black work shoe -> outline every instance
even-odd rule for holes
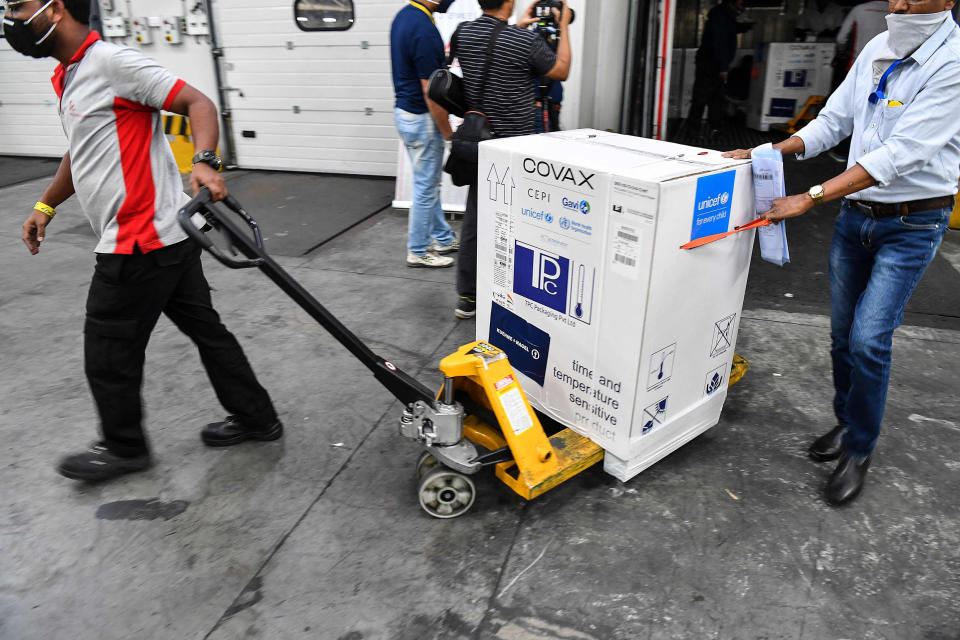
[[[206,445],[216,447],[229,446],[249,440],[257,440],[266,441],[279,439],[283,433],[282,423],[278,420],[264,426],[253,427],[243,424],[238,417],[231,415],[226,417],[224,421],[207,424],[201,432],[201,438]]]
[[[836,425],[832,430],[818,438],[812,443],[808,449],[808,454],[810,458],[818,462],[824,462],[834,460],[840,457],[843,452],[843,447],[842,443],[843,437],[847,430],[847,427],[843,425]]]
[[[456,317],[462,319],[467,319],[475,317],[476,311],[476,302],[474,298],[466,296],[460,296],[458,304],[455,313]]]
[[[102,443],[93,443],[86,452],[68,456],[63,459],[58,466],[58,472],[67,478],[90,482],[95,482],[107,480],[126,474],[145,470],[151,467],[153,463],[150,455],[146,453],[133,457],[121,457],[111,452]]]
[[[860,458],[851,457],[844,453],[826,485],[825,496],[828,503],[834,506],[838,506],[848,503],[858,496],[862,489],[867,471],[870,465],[870,455]]]

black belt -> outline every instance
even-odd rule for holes
[[[907,215],[913,212],[949,208],[954,208],[956,200],[955,196],[938,197],[899,203],[882,203],[849,199],[843,199],[848,203],[856,207],[869,217],[876,218]]]

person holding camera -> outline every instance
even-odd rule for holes
[[[493,136],[499,138],[535,134],[535,79],[544,77],[563,82],[568,77],[572,60],[569,32],[572,13],[564,0],[538,0],[532,3],[514,27],[506,24],[514,10],[515,0],[478,0],[484,15],[475,20],[461,25],[456,34],[454,56],[459,60],[463,74],[464,92],[469,109],[482,111],[489,123]],[[459,319],[474,318],[476,285],[477,184],[475,175],[470,185],[460,240],[461,246],[458,261],[457,285],[459,300],[455,313]],[[557,51],[553,51],[544,38],[525,28],[539,21],[536,7],[550,4],[557,26]],[[490,58],[486,86],[483,86],[488,50]]]
[[[412,164],[414,194],[409,214],[407,267],[450,268],[455,261],[444,254],[458,251],[459,244],[454,233],[445,219],[440,198],[444,143],[452,134],[447,111],[427,97],[428,80],[434,71],[444,66],[445,58],[443,40],[435,24],[433,13],[444,13],[454,0],[412,0],[395,15],[390,32],[392,72],[395,93],[395,122]]]

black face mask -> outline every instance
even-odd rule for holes
[[[25,20],[3,17],[2,22],[3,36],[14,50],[24,55],[36,58],[49,57],[52,53],[54,41],[51,36],[57,25],[51,23],[47,29],[41,29],[39,34],[33,30],[32,25],[36,20],[51,4],[53,0],[49,1],[29,18]]]
[[[435,6],[434,13],[445,13],[453,3],[456,0],[425,0]]]

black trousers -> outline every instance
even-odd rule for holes
[[[699,125],[702,119],[705,108],[709,108],[708,116],[711,129],[719,130],[721,128],[725,106],[726,88],[721,78],[720,71],[715,64],[705,61],[697,60],[695,67],[695,77],[692,92],[692,102],[687,121],[692,125]]]
[[[460,247],[457,260],[457,290],[459,295],[472,298],[476,298],[477,244],[477,206],[478,188],[476,183],[469,186],[466,207],[460,233]]]
[[[202,271],[200,246],[188,240],[145,254],[136,251],[133,255],[99,254],[87,299],[85,333],[85,371],[100,417],[104,445],[117,455],[132,456],[146,453],[148,446],[142,424],[141,390],[146,345],[162,312],[197,345],[203,364],[219,400],[229,413],[237,415],[243,422],[256,425],[274,422],[277,416],[268,394],[257,380],[237,340],[224,326],[212,305],[209,285]]]

